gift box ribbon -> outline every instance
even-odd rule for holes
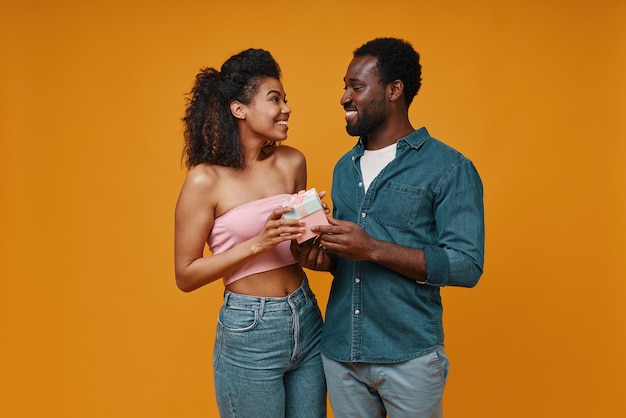
[[[313,188],[306,191],[302,190],[291,196],[289,200],[284,203],[283,206],[293,206],[295,210],[284,215],[292,215],[293,212],[300,218],[306,217],[312,213],[322,209],[322,206],[315,188]]]

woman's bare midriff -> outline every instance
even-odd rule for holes
[[[299,264],[295,264],[264,272],[251,275],[238,280],[226,286],[226,289],[234,293],[245,295],[260,297],[284,297],[298,289],[301,285],[305,274]]]

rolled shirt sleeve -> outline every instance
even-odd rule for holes
[[[484,259],[484,210],[482,182],[474,166],[470,160],[464,159],[453,165],[441,180],[437,190],[437,195],[434,206],[434,210],[438,239],[438,246],[429,245],[424,247],[427,270],[427,277],[426,284],[437,286],[451,286],[472,287],[476,285],[482,274]]]

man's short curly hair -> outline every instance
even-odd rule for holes
[[[395,80],[399,80],[403,82],[404,86],[404,95],[407,108],[412,103],[413,99],[421,87],[421,66],[419,60],[419,55],[414,49],[411,44],[404,40],[400,39],[387,37],[388,38],[377,38],[366,43],[354,51],[354,57],[360,56],[371,55],[377,58],[377,64],[376,68],[382,85],[386,85]]]

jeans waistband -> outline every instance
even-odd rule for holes
[[[223,306],[236,307],[258,310],[262,312],[271,311],[275,311],[290,310],[292,306],[306,303],[314,297],[314,296],[309,286],[307,277],[305,275],[299,288],[290,294],[284,297],[259,297],[239,294],[226,290],[224,293]]]

